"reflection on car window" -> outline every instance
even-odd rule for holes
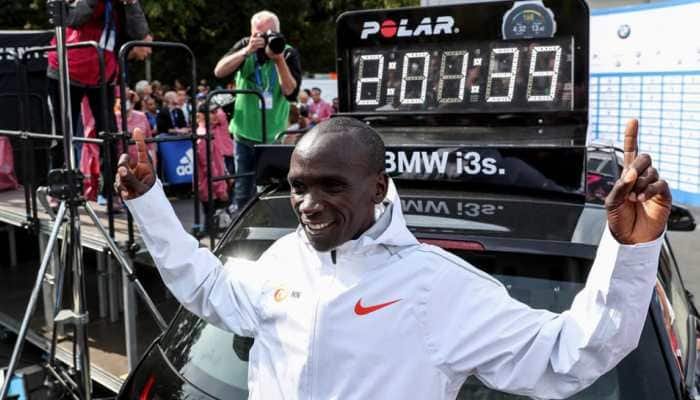
[[[233,335],[205,322],[196,316],[183,309],[179,314],[161,343],[165,354],[175,368],[191,383],[217,398],[226,399],[242,400],[247,399],[247,363],[241,360],[236,354],[233,348]]]

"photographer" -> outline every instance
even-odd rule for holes
[[[229,129],[236,142],[236,170],[238,174],[254,171],[256,163],[253,146],[263,142],[265,137],[270,142],[280,133],[286,130],[290,101],[295,101],[301,81],[301,72],[300,57],[298,51],[285,42],[280,32],[279,18],[269,11],[260,11],[251,18],[251,36],[238,41],[224,57],[218,62],[214,71],[216,77],[223,78],[235,72],[235,82],[238,89],[258,90],[265,98],[267,135],[263,135],[261,123],[260,102],[256,96],[248,95],[237,96],[234,113]],[[239,210],[254,194],[255,184],[254,177],[247,176],[236,179],[235,185],[234,204]]]

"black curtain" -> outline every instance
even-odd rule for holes
[[[18,130],[22,128],[20,109],[20,79],[15,55],[22,54],[30,47],[49,45],[54,31],[0,31],[0,129],[11,130]],[[51,123],[47,100],[47,89],[48,85],[46,76],[47,60],[47,52],[31,53],[25,57],[27,98],[27,103],[24,107],[24,121],[25,129],[31,132],[51,133]],[[29,167],[34,169],[40,185],[45,181],[48,170],[48,149],[51,144],[47,141],[39,141],[33,140],[34,163]],[[22,184],[24,177],[23,153],[21,140],[13,137],[12,142],[14,154],[16,176]]]

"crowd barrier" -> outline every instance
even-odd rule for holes
[[[64,141],[63,135],[34,132],[30,130],[30,120],[37,117],[28,112],[29,97],[34,96],[45,105],[46,100],[35,94],[29,94],[26,88],[27,81],[25,63],[30,55],[55,50],[55,46],[39,46],[27,48],[22,54],[7,53],[15,58],[18,82],[18,91],[14,94],[3,93],[2,96],[14,96],[18,97],[19,121],[19,130],[0,129],[0,136],[4,136],[17,138],[21,144],[22,181],[26,208],[26,227],[33,231],[39,228],[38,212],[37,191],[39,179],[34,168],[35,145],[37,141]],[[134,143],[127,126],[127,113],[121,113],[121,128],[114,132],[110,131],[109,124],[105,124],[105,130],[98,133],[98,138],[92,138],[73,136],[74,143],[90,143],[99,145],[104,161],[101,167],[107,211],[108,231],[111,238],[115,237],[114,181],[116,160],[112,160],[114,152],[109,150],[121,141],[124,149]],[[121,98],[126,98],[128,75],[128,52],[135,47],[149,47],[155,49],[172,49],[184,51],[189,57],[191,69],[190,106],[192,110],[196,110],[195,90],[197,86],[196,65],[196,58],[190,48],[183,43],[155,41],[130,41],[121,47],[118,56],[120,71],[119,93]],[[199,182],[199,167],[197,151],[192,151],[192,197],[194,216],[194,222],[191,231],[195,236],[209,235],[211,248],[215,245],[216,230],[213,223],[214,215],[213,207],[209,207],[205,216],[205,230],[202,225],[200,215],[201,205],[196,193]],[[254,175],[254,172],[221,176],[214,176],[212,172],[211,146],[213,138],[209,123],[209,113],[205,113],[206,125],[206,156],[207,198],[212,198],[213,183],[222,180],[234,180],[240,177]],[[256,96],[260,102],[262,135],[264,142],[268,142],[264,102],[264,98],[260,92],[252,90],[214,90],[205,98],[205,107],[209,107],[212,101],[217,95]],[[100,94],[103,104],[107,104],[107,91],[109,86],[105,81],[105,64],[103,51],[95,41],[67,44],[68,48],[94,47],[98,53]],[[171,144],[189,142],[194,150],[197,143],[196,120],[193,116],[190,121],[189,134],[174,136],[160,136],[146,139],[146,143]],[[136,251],[132,215],[127,211],[127,222],[128,236],[127,249],[132,253]],[[51,123],[48,107],[42,107],[41,118],[46,125]],[[109,117],[108,109],[103,107],[103,120],[107,121]],[[292,134],[302,134],[305,130],[285,132]]]

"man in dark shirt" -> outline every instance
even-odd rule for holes
[[[186,134],[189,130],[183,113],[179,106],[176,93],[170,90],[169,92],[165,93],[163,106],[158,113],[157,118],[157,126],[159,134]]]
[[[258,96],[248,95],[237,96],[234,114],[229,127],[230,133],[234,136],[236,143],[236,172],[240,174],[253,171],[256,163],[253,146],[260,143],[271,142],[287,129],[290,101],[295,101],[301,82],[301,73],[300,56],[296,49],[287,44],[280,53],[275,53],[267,44],[266,35],[280,32],[279,17],[268,11],[260,11],[251,18],[251,36],[238,41],[224,57],[217,63],[214,73],[219,79],[235,73],[235,82],[238,89],[256,90],[263,96],[265,105],[266,133],[262,129],[261,105]],[[251,175],[236,179],[234,193],[234,206],[241,208],[254,195],[255,181]]]

